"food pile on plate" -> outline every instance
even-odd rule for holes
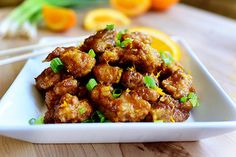
[[[44,118],[44,123],[70,123],[93,122],[182,122],[188,119],[190,112],[193,107],[198,106],[198,99],[193,86],[192,76],[187,73],[179,63],[175,61],[169,52],[165,51],[158,51],[151,47],[152,38],[140,32],[129,32],[128,30],[116,31],[113,25],[107,25],[106,28],[87,38],[81,46],[75,47],[58,47],[48,55],[45,61],[50,63],[50,67],[46,68],[36,79],[36,87],[45,97],[45,101],[47,108]]]

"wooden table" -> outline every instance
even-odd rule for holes
[[[232,98],[236,101],[236,23],[235,21],[206,12],[182,5],[178,5],[168,12],[164,13],[149,12],[145,15],[133,19],[133,25],[150,26],[161,30],[168,33],[180,36],[186,39],[195,51],[200,59],[206,66],[210,72]],[[53,145],[33,144],[12,139],[0,136],[0,156],[7,156],[14,157],[27,156],[31,157],[38,156],[99,156],[103,157],[110,156],[114,157],[119,156],[137,157],[138,156],[174,156],[178,157],[185,156],[211,156],[215,157],[230,156],[235,156],[236,152],[236,132],[195,142],[142,143],[130,144],[69,144]],[[21,69],[25,62],[19,62],[13,64],[0,67],[0,97],[4,94],[15,78]],[[29,42],[17,39],[13,40],[1,40],[0,49],[4,49],[36,42],[43,36],[59,35],[70,36],[84,35],[89,33],[82,31],[81,26],[63,34],[54,34],[45,30],[40,30],[40,36],[37,40]],[[10,11],[8,9],[2,10],[0,12],[0,18]]]

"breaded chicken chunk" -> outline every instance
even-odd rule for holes
[[[158,103],[153,104],[150,113],[147,117],[147,119],[152,120],[150,121],[162,120],[165,122],[181,122],[186,120],[189,116],[189,112],[184,111],[186,110],[181,110],[180,107],[180,105],[178,101],[173,99],[170,95],[166,95],[162,96],[158,102]]]
[[[39,76],[35,78],[36,83],[36,87],[40,90],[46,90],[50,88],[60,81],[61,79],[61,74],[59,73],[54,73],[50,67],[46,69],[45,69]]]
[[[76,94],[76,93],[78,89],[78,84],[77,80],[72,77],[65,79],[60,82],[57,83],[52,89],[47,92],[46,91],[45,97],[45,101],[48,108],[49,109],[53,107],[58,104],[59,100],[60,100],[61,96],[67,93],[72,94]]]
[[[63,95],[67,93],[74,94],[77,92],[78,84],[77,80],[72,77],[68,77],[70,78],[65,79],[60,82],[59,82],[53,87],[53,91],[54,91],[56,95]]]
[[[136,41],[141,42],[145,44],[149,44],[149,46],[152,42],[152,38],[148,35],[144,34],[140,32],[133,32],[129,33],[129,32],[122,35],[122,40],[127,39],[125,38],[130,38],[134,40],[138,40]]]
[[[116,32],[112,30],[110,30],[104,29],[99,31],[94,35],[91,36],[86,39],[85,40],[83,44],[80,48],[83,52],[87,52],[91,49],[92,49],[97,53],[103,53],[105,50],[110,48],[114,46],[115,44]]]
[[[93,70],[95,76],[98,81],[105,84],[110,84],[119,83],[122,73],[123,70],[120,68],[116,66],[116,67],[111,66],[107,64],[100,64],[96,66],[95,66]]]
[[[158,53],[156,49],[152,48],[151,46],[138,41],[134,40],[131,45],[132,46],[127,47],[121,57],[120,62],[122,64],[130,63],[134,64],[137,69],[144,72],[151,73],[155,73],[160,66],[161,68],[162,63],[162,59],[160,58],[160,54]]]
[[[142,121],[148,114],[151,108],[151,106],[148,101],[145,100],[136,93],[134,92],[123,92],[119,98],[113,98],[112,93],[112,88],[109,86],[105,86],[100,84],[94,88],[91,94],[91,97],[93,101],[97,103],[98,107],[104,114],[108,119],[114,122],[135,122]]]
[[[113,48],[106,49],[104,53],[103,52],[99,58],[99,62],[102,63],[115,63],[119,61],[120,57],[124,52],[124,50],[120,47],[111,47]]]
[[[80,100],[75,96],[73,96],[67,93],[68,94],[63,95],[60,100],[59,105],[55,106],[55,111],[54,116],[56,124],[57,123],[73,123],[82,122],[88,119],[89,119],[90,116],[92,112],[92,108],[90,104],[87,99],[81,100]]]
[[[62,54],[68,51],[74,51],[78,50],[78,47],[71,46],[69,47],[58,47],[49,54],[44,61],[48,62],[57,57],[59,57],[60,59],[61,54]]]
[[[95,58],[94,58],[88,54],[83,52],[79,50],[75,50],[71,51],[71,50],[63,53],[60,57],[60,58],[64,64],[68,72],[72,74],[75,77],[81,77],[86,75],[90,72],[91,72],[93,67],[94,67],[96,61]]]
[[[162,81],[162,85],[166,91],[172,95],[175,99],[179,99],[184,96],[187,96],[190,91],[191,93],[192,85],[192,76],[183,72],[182,70],[177,70],[169,77],[165,80]]]
[[[122,73],[121,84],[127,88],[133,89],[135,88],[144,86],[144,79],[142,74],[138,72],[133,69],[128,69],[130,70],[125,71]]]
[[[158,99],[160,95],[157,90],[143,86],[144,87],[137,87],[134,91],[141,97],[145,100],[151,102],[156,102]]]

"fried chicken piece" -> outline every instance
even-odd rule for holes
[[[54,106],[58,104],[59,101],[61,96],[56,94],[52,88],[51,90],[47,91],[45,95],[45,102],[48,109],[54,108]]]
[[[61,58],[60,57],[60,55],[68,51],[71,51],[78,50],[78,47],[71,46],[69,47],[58,47],[49,54],[44,61],[48,62],[57,57]]]
[[[119,61],[120,57],[120,56],[123,52],[124,50],[120,47],[112,47],[112,48],[105,50],[106,51],[102,54],[101,55],[99,58],[99,62],[102,63],[115,63]]]
[[[109,119],[114,122],[138,122],[143,120],[148,114],[150,110],[151,106],[148,101],[145,100],[137,94],[133,92],[132,93],[124,92],[123,92],[121,96],[118,98],[113,100],[111,109],[110,106],[108,108],[104,107],[104,113],[107,117]]]
[[[72,50],[74,51],[69,50],[69,51],[64,52],[60,57],[66,68],[68,72],[72,74],[75,77],[81,77],[86,75],[91,71],[94,66],[96,61],[95,58],[94,58],[88,54],[83,52],[79,50]]]
[[[142,100],[143,99],[150,102],[156,102],[158,99],[160,95],[157,90],[143,86],[144,87],[139,87],[134,90],[141,98],[142,96]]]
[[[165,65],[167,64],[163,63],[161,68],[160,71],[160,79],[163,80],[169,77],[176,71],[181,70],[179,71],[184,71],[183,67],[177,62],[173,62],[169,65]]]
[[[91,97],[94,102],[96,102],[99,108],[104,114],[108,119],[114,122],[137,122],[142,120],[146,117],[149,112],[151,105],[146,101],[141,98],[137,93],[133,92],[123,92],[120,97],[116,99],[112,97],[112,88],[109,86],[101,85],[101,84],[96,86],[93,90],[91,94]]]
[[[91,36],[86,39],[85,39],[84,43],[80,48],[83,52],[87,52],[91,49],[92,49],[97,53],[99,54],[104,52],[105,50],[114,46],[115,44],[116,32],[112,30],[103,29],[103,30],[98,31],[96,34]]]
[[[49,108],[45,114],[44,119],[44,123],[47,124],[51,124],[55,123],[54,118],[54,108],[50,108],[50,110]]]
[[[193,107],[190,101],[189,100],[183,103],[180,103],[180,109],[187,112],[190,112]]]
[[[122,40],[126,40],[124,39],[129,38],[139,41],[137,42],[143,42],[145,44],[149,44],[149,46],[152,42],[152,38],[148,35],[144,34],[140,32],[133,32],[129,33],[126,33],[122,35]]]
[[[108,85],[109,84],[119,83],[122,73],[123,70],[122,69],[118,67],[114,67],[107,64],[100,64],[96,66],[95,66],[93,70],[95,76],[98,81],[100,82]]]
[[[184,96],[187,96],[190,91],[191,91],[192,87],[192,77],[188,74],[185,73],[181,70],[176,70],[171,76],[165,80],[162,81],[162,85],[165,90],[172,95],[175,99],[179,99]]]
[[[65,93],[74,94],[77,92],[78,85],[77,80],[76,80],[72,77],[69,78],[65,79],[60,82],[57,83],[53,88],[54,89],[52,89],[47,92],[46,91],[45,100],[46,104],[48,109],[52,108],[56,105],[57,105],[62,95],[67,94]]]
[[[65,79],[62,81],[58,83],[53,87],[53,91],[54,91],[56,95],[63,95],[67,93],[71,94],[75,94],[77,91],[78,85],[77,80],[72,77]]]
[[[35,78],[36,84],[37,89],[42,90],[46,90],[50,88],[55,85],[55,84],[61,80],[61,74],[59,73],[54,73],[50,67],[46,69],[45,69],[39,76]]]
[[[179,109],[180,105],[178,101],[173,99],[171,96],[166,94],[167,95],[162,96],[158,102],[159,103],[154,103],[152,106],[152,108],[149,115],[146,117],[150,120],[151,118],[151,121],[162,120],[165,122],[182,122],[186,120],[189,116],[189,112],[187,112],[183,110]]]
[[[92,108],[90,104],[87,99],[80,100],[75,96],[73,96],[67,93],[68,94],[63,95],[60,100],[59,105],[55,106],[55,111],[54,116],[56,124],[57,123],[75,123],[82,122],[85,120],[89,119],[90,116],[92,112]]]
[[[98,84],[92,91],[91,94],[91,98],[94,102],[98,104],[98,103],[101,104],[110,104],[113,99],[114,99],[111,93],[113,89],[112,87],[108,85],[108,86],[102,84]]]
[[[129,69],[129,70],[122,73],[121,84],[127,88],[134,89],[138,87],[140,87],[144,86],[144,79],[142,74],[138,72],[133,69]]]
[[[162,59],[160,58],[160,54],[153,48],[149,45],[143,43],[136,40],[134,40],[131,45],[131,46],[126,47],[125,51],[121,56],[120,62],[121,64],[130,63],[134,64],[137,68],[139,70],[143,72],[151,73],[155,73],[162,64]]]

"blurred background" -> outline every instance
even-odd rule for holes
[[[181,3],[187,4],[195,7],[203,9],[217,13],[228,17],[236,19],[236,0],[181,0]],[[21,3],[24,0],[0,0],[0,7],[15,6]]]
[[[206,10],[212,12],[234,19],[236,19],[236,0],[138,0],[140,1],[132,0],[0,0],[0,11],[7,10],[7,13],[1,12],[0,27],[0,38],[11,38],[22,37],[28,39],[35,39],[39,36],[38,30],[46,30],[53,33],[60,34],[68,31],[72,28],[78,28],[82,31],[93,31],[104,28],[108,24],[113,24],[119,27],[125,27],[132,26],[134,19],[148,12],[151,13],[157,12],[161,14],[166,13],[177,3],[181,3]]]

